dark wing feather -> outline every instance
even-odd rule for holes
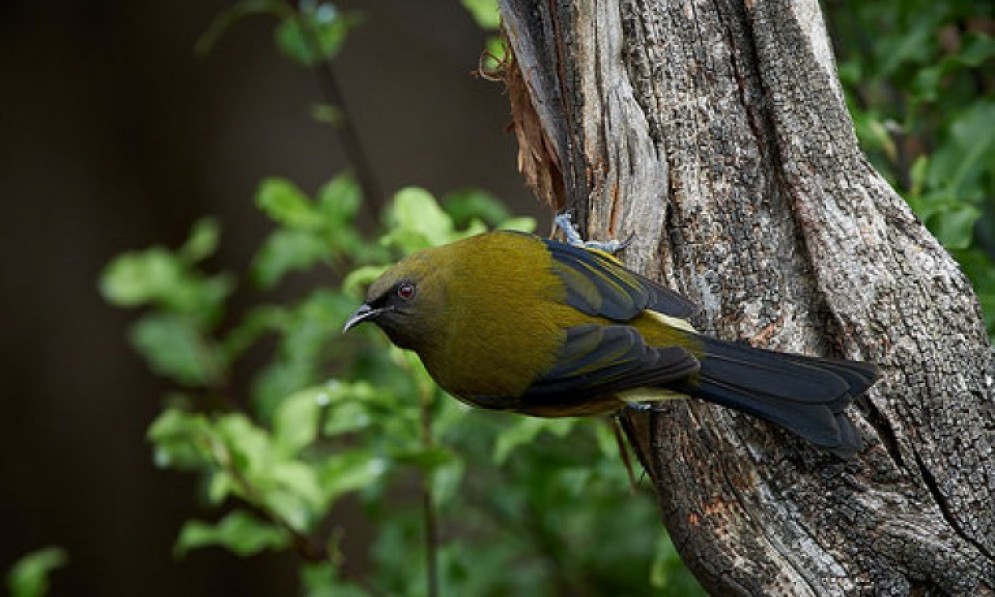
[[[522,405],[548,407],[556,405],[574,405],[590,398],[635,388],[660,385],[685,378],[697,372],[700,364],[691,353],[678,346],[659,348],[647,346],[636,329],[628,326],[602,326],[593,323],[567,328],[567,337],[554,366],[535,381],[520,398]]]
[[[829,406],[836,412],[841,412],[853,398],[862,394],[881,376],[876,367],[868,362],[842,361],[774,351],[753,347],[745,343],[727,341],[701,336],[704,348],[706,365],[702,369],[702,382],[706,384],[710,380],[738,380],[753,393],[775,399],[787,400],[803,404],[820,404]]]
[[[685,297],[625,268],[605,254],[552,240],[543,239],[553,259],[554,271],[567,288],[566,303],[586,314],[605,317],[615,321],[630,321],[647,308],[673,317],[686,318],[696,313],[698,308]]]
[[[860,449],[862,442],[859,433],[843,412],[853,400],[864,393],[880,376],[878,369],[870,363],[834,360],[771,351],[711,338],[701,337],[705,354],[698,376],[670,385],[675,390],[766,419],[844,458],[849,458]]]

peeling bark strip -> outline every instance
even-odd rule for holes
[[[625,256],[630,267],[667,282],[704,306],[699,326],[719,336],[783,350],[870,360],[881,365],[887,377],[851,412],[868,445],[856,462],[844,463],[756,419],[702,403],[671,404],[664,413],[629,417],[628,432],[658,491],[664,520],[688,565],[712,593],[781,595],[926,594],[978,595],[995,593],[995,424],[990,347],[971,287],[954,263],[861,154],[842,97],[820,11],[815,0],[682,1],[648,0],[501,0],[505,28],[537,119],[562,174],[564,195],[592,238],[637,236]]]
[[[501,79],[505,82],[513,117],[513,127],[519,149],[517,162],[518,169],[535,196],[547,204],[555,213],[563,210],[563,177],[557,161],[559,155],[546,135],[537,112],[533,107],[531,101],[532,96],[527,89],[527,83],[513,59],[501,67]]]

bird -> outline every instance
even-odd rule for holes
[[[365,322],[376,324],[396,346],[414,351],[438,385],[457,399],[474,406],[541,417],[588,416],[617,413],[627,408],[650,410],[664,400],[692,397],[756,416],[782,428],[843,459],[850,459],[863,447],[860,434],[844,411],[879,379],[879,369],[870,363],[780,352],[699,334],[688,320],[700,310],[685,296],[624,267],[613,255],[589,243],[578,242],[575,230],[566,243],[516,231],[492,231],[417,252],[392,265],[369,286],[364,303],[344,322],[343,333]]]

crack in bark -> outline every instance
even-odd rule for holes
[[[956,531],[960,538],[969,543],[990,560],[995,560],[992,554],[983,545],[976,541],[962,529],[961,525],[950,509],[945,495],[939,486],[936,479],[930,469],[926,466],[918,452],[913,449],[912,451],[918,471],[934,501],[937,505],[944,519],[950,527]]]
[[[867,422],[876,430],[877,435],[890,458],[894,461],[897,466],[907,469],[907,465],[903,460],[897,436],[891,426],[889,421],[880,410],[871,398],[865,396],[860,402],[866,405],[867,413],[864,417]]]
[[[760,150],[764,162],[768,164],[769,146],[768,140],[774,136],[762,133],[760,124],[756,122],[757,117],[747,98],[747,82],[748,74],[744,74],[739,64],[736,51],[737,45],[731,28],[725,21],[721,10],[717,8],[716,12],[721,27],[725,34],[727,43],[730,50],[729,55],[731,69],[736,81],[739,93],[739,99],[747,118],[747,122],[755,140],[755,144]],[[755,50],[750,29],[744,25],[743,29],[746,35],[748,47],[755,55]],[[765,124],[763,128],[769,131],[771,127],[770,120],[764,109],[760,107],[759,111]],[[718,8],[718,0],[713,0],[713,4]],[[762,88],[762,82],[757,81],[758,85]]]

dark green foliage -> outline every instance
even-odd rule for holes
[[[632,493],[608,428],[600,420],[541,420],[472,410],[439,391],[414,355],[396,349],[371,328],[344,337],[339,331],[369,281],[400,255],[486,230],[482,218],[506,228],[531,229],[531,219],[508,219],[505,210],[484,192],[464,191],[446,201],[447,212],[425,189],[401,189],[384,217],[386,234],[373,241],[358,235],[353,221],[360,207],[359,191],[350,177],[336,177],[312,198],[288,181],[272,178],[261,183],[255,203],[277,226],[251,264],[253,282],[264,290],[275,286],[289,273],[323,267],[344,278],[341,289],[319,288],[290,305],[268,304],[251,308],[240,318],[225,317],[224,308],[234,277],[204,274],[200,266],[217,245],[217,226],[198,223],[180,250],[157,248],[123,255],[109,265],[100,284],[107,299],[119,305],[147,309],[131,329],[133,341],[152,369],[187,390],[175,395],[148,431],[158,465],[200,474],[208,504],[237,506],[217,522],[188,521],[174,546],[177,554],[213,544],[245,556],[264,550],[295,549],[305,558],[301,581],[311,595],[337,591],[423,594],[425,570],[424,514],[417,499],[397,498],[414,478],[431,496],[441,540],[437,547],[439,583],[445,594],[555,593],[561,590],[650,594],[663,585],[694,586],[666,541],[652,499]],[[349,494],[359,498],[379,532],[371,550],[376,570],[367,578],[342,580],[335,522],[326,520],[335,503]],[[230,395],[233,366],[251,347],[275,342],[275,347],[253,381],[250,399]]]
[[[475,190],[455,192],[439,203],[425,189],[401,189],[380,219],[384,233],[363,237],[353,222],[365,205],[353,177],[342,174],[310,196],[290,181],[274,178],[261,182],[255,203],[276,225],[242,278],[265,293],[289,276],[318,270],[321,280],[342,279],[339,289],[325,284],[291,303],[260,304],[236,314],[227,308],[238,277],[228,273],[206,273],[203,263],[219,246],[219,226],[211,220],[199,221],[179,250],[156,247],[122,255],[106,267],[100,287],[108,302],[143,310],[128,336],[152,370],[177,384],[148,433],[158,466],[192,472],[202,478],[206,505],[227,511],[215,522],[189,521],[178,534],[176,554],[215,544],[243,556],[266,550],[293,550],[301,556],[300,586],[306,595],[427,594],[425,550],[435,550],[441,595],[663,594],[687,595],[701,592],[663,531],[653,498],[631,491],[610,430],[600,420],[544,420],[472,410],[438,391],[416,357],[392,347],[371,327],[343,337],[338,332],[368,283],[400,255],[500,226],[529,229],[531,221],[509,219],[507,211],[487,193]],[[995,50],[990,37],[972,28],[972,19],[991,19],[991,7],[983,2],[830,2],[827,12],[857,130],[872,160],[958,258],[975,284],[987,313],[995,313],[995,273],[989,257],[995,250],[995,104],[992,94]],[[218,17],[197,45],[203,53],[237,20],[256,13],[275,17],[276,48],[301,65],[313,67],[334,58],[358,18],[318,1],[243,0]],[[370,549],[371,572],[362,578],[346,578],[333,507],[347,495],[359,500],[377,532]],[[62,552],[43,552],[18,568],[30,595],[43,593],[45,573],[63,561]],[[249,396],[235,395],[235,367],[250,351],[257,355]],[[462,0],[485,27],[495,27],[493,0]],[[438,545],[425,542],[428,520],[417,493],[430,496]],[[337,106],[317,105],[314,118],[338,126],[345,117]]]
[[[47,594],[49,587],[49,575],[55,570],[66,565],[68,561],[67,555],[63,549],[56,547],[48,547],[26,554],[14,563],[7,575],[7,586],[11,597],[41,597]]]
[[[129,336],[134,348],[148,360],[151,369],[187,387],[208,386],[218,383],[225,357],[220,345],[209,336],[220,321],[224,303],[234,288],[234,278],[228,274],[205,275],[197,269],[199,263],[215,251],[219,234],[217,224],[211,220],[205,219],[195,224],[186,243],[175,252],[159,247],[122,254],[109,265],[101,279],[100,290],[110,303],[125,307],[152,306],[153,310],[142,317],[131,329]]]
[[[984,309],[990,333],[995,333],[995,285],[992,260],[995,255],[995,132],[995,41],[990,34],[995,28],[995,4],[973,0],[949,0],[945,2],[890,0],[883,2],[826,2],[826,10],[833,40],[838,50],[839,68],[858,135],[872,162],[905,199],[938,239],[954,254],[972,281]]]
[[[360,20],[358,14],[341,12],[333,3],[314,0],[302,0],[292,3],[281,0],[240,0],[219,15],[197,42],[197,52],[203,55],[207,53],[228,29],[243,18],[253,15],[266,15],[275,17],[277,21],[274,31],[274,44],[284,55],[303,66],[312,67],[321,62],[331,60],[338,54],[350,29],[359,24]]]

